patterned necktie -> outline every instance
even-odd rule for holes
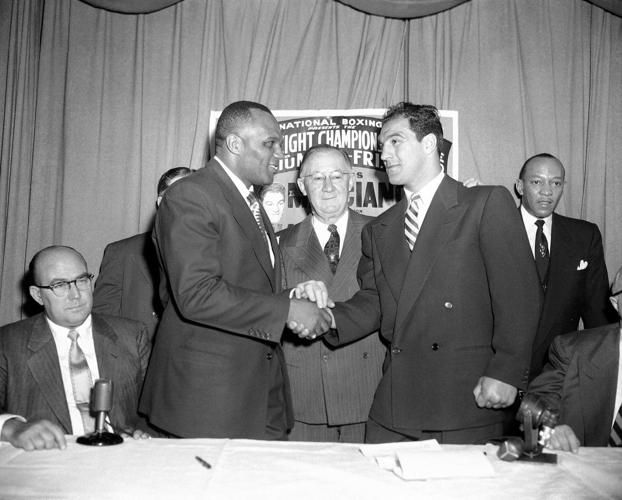
[[[92,385],[92,379],[90,370],[84,353],[78,344],[79,333],[75,330],[70,330],[67,336],[71,339],[71,344],[69,352],[69,368],[74,397],[77,406],[80,412],[82,419],[85,433],[91,433],[94,429],[94,419],[90,414],[90,393]]]
[[[613,425],[611,431],[608,443],[610,447],[622,447],[622,404],[618,411]]]
[[[547,276],[550,258],[549,255],[548,242],[543,230],[544,220],[538,219],[535,223],[537,227],[536,237],[535,238],[535,246],[534,251],[536,264],[542,287],[546,290]]]
[[[264,239],[267,245],[268,243],[268,238],[266,230],[261,213],[259,202],[254,193],[250,192],[247,197],[251,210],[259,228]]]
[[[337,228],[335,224],[331,224],[327,227],[331,234],[324,248],[324,252],[327,256],[332,273],[335,274],[339,260],[340,237]]]
[[[411,251],[412,251],[419,231],[419,225],[417,221],[418,214],[420,207],[419,205],[421,200],[420,196],[414,193],[411,197],[409,206],[406,212],[405,219],[405,235],[406,241]]]

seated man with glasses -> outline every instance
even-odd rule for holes
[[[137,413],[138,399],[149,355],[149,343],[146,327],[139,322],[106,315],[91,314],[93,285],[84,257],[73,248],[65,246],[50,246],[38,252],[31,261],[29,293],[36,302],[43,306],[43,312],[33,317],[0,327],[0,439],[28,451],[36,449],[66,448],[65,434],[80,435],[94,431],[94,417],[89,410],[90,393],[94,381],[99,378],[111,379],[113,384],[113,399],[109,422],[115,431],[138,438],[149,437],[146,433],[136,427],[141,420]]]

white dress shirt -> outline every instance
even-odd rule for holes
[[[419,208],[417,218],[418,227],[421,228],[426,215],[433,198],[445,175],[443,171],[441,170],[438,175],[428,182],[418,193],[414,193],[405,188],[404,189],[405,195],[409,201],[413,194],[418,194],[420,198]]]
[[[521,205],[520,210],[523,221],[529,241],[532,253],[535,260],[535,240],[537,229],[535,222],[540,219],[533,216]],[[552,218],[552,214],[543,219],[544,223],[543,228],[543,232],[547,239],[549,251],[549,256],[551,251],[551,238]]]

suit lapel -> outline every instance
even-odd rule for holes
[[[324,257],[327,264],[326,268],[332,279],[332,287],[336,289],[341,289],[346,283],[352,279],[351,275],[352,269],[357,269],[361,254],[361,239],[360,235],[362,228],[368,220],[350,209],[348,216],[348,221],[345,235],[340,235],[343,239],[342,250],[339,259],[339,263],[335,274],[333,276],[328,265],[328,260]]]
[[[106,323],[95,315],[92,315],[92,328],[94,344],[100,378],[114,379],[117,367],[117,360],[119,355],[117,343],[117,335]]]
[[[261,266],[270,280],[273,290],[278,289],[275,279],[275,270],[272,265],[268,247],[253,215],[246,201],[218,162],[214,160],[217,165],[213,165],[212,170],[220,183],[231,208],[230,213],[239,225],[250,243],[257,258]],[[271,225],[264,222],[275,253],[275,264],[277,264],[276,255],[277,252],[276,241]],[[267,216],[260,203],[260,207],[264,221],[268,220]]]
[[[427,280],[441,249],[453,233],[457,223],[464,210],[458,207],[457,196],[457,184],[445,176],[433,198],[417,237],[416,242],[406,269],[397,309],[395,328],[396,332],[400,332],[402,323],[406,318],[412,307],[416,302]]]
[[[333,279],[333,275],[331,271],[325,254],[319,243],[312,224],[312,216],[308,215],[297,227],[297,232],[292,245],[287,247],[286,250],[293,260],[296,266],[308,276],[313,276],[315,279],[324,281],[329,287]],[[296,284],[288,283],[289,287]]]
[[[71,422],[66,401],[66,397],[61,375],[56,345],[53,339],[52,333],[46,320],[44,314],[40,314],[31,331],[28,346],[30,353],[27,362],[29,368],[35,381],[39,386],[42,394],[54,414],[67,433],[71,434],[72,430]]]

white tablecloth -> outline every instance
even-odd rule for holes
[[[67,449],[31,452],[16,449],[5,443],[0,444],[0,499],[36,498],[161,499],[241,499],[262,498],[295,500],[314,499],[400,499],[404,498],[441,499],[451,498],[470,499],[524,498],[529,499],[586,499],[603,498],[622,499],[622,449],[582,448],[578,454],[559,453],[558,465],[534,464],[520,462],[506,463],[495,458],[493,448],[486,448],[496,476],[487,478],[437,479],[422,481],[404,481],[390,471],[381,469],[373,460],[364,456],[356,446],[326,443],[270,442],[265,441],[197,439],[185,440],[152,439],[148,440],[127,440],[121,445],[104,448],[92,448],[76,444],[70,437]],[[485,447],[443,446],[444,450],[481,449]],[[211,464],[211,469],[203,468],[195,458],[197,454]]]

